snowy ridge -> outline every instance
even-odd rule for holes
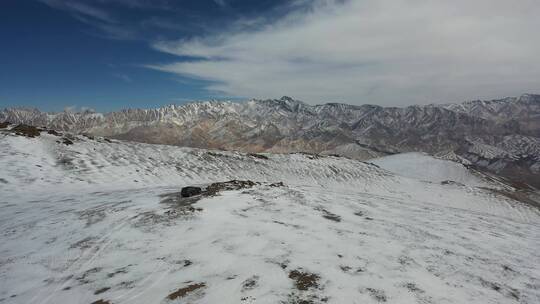
[[[502,99],[485,101],[479,100],[473,101],[469,101],[459,104],[451,104],[444,105],[442,106],[453,111],[465,113],[484,118],[505,121],[515,119],[516,117],[537,118],[540,111],[540,99],[538,95],[529,94],[525,94],[519,97],[510,97]]]
[[[139,185],[177,185],[235,179],[249,179],[267,182],[276,182],[287,179],[291,183],[301,182],[317,185],[360,185],[374,179],[391,178],[388,174],[369,164],[349,159],[302,154],[283,155],[279,154],[268,154],[268,159],[262,159],[237,152],[206,150],[116,141],[112,143],[96,140],[90,140],[81,136],[77,137],[77,144],[70,146],[55,143],[59,138],[52,135],[44,134],[39,138],[30,139],[18,136],[4,136],[3,140],[7,145],[1,153],[2,161],[6,169],[4,179],[10,184],[26,184],[25,191],[29,188],[37,189],[49,184],[72,184],[76,186],[106,186],[119,187],[129,185],[135,188]],[[43,176],[36,176],[36,171],[43,172]],[[29,144],[33,147],[33,151],[28,151]],[[26,161],[21,162],[21,157],[27,157]]]
[[[488,101],[471,101],[459,104],[412,106],[401,108],[370,105],[357,106],[334,103],[313,106],[289,97],[266,100],[252,100],[244,102],[216,101],[197,102],[181,105],[170,105],[155,109],[130,109],[104,114],[85,111],[80,113],[66,112],[51,114],[32,109],[6,109],[0,112],[0,121],[6,121],[48,127],[53,129],[156,144],[166,144],[189,147],[257,152],[287,153],[298,152],[337,154],[361,160],[396,153],[421,151],[432,154],[452,152],[465,161],[518,181],[540,187],[540,174],[536,168],[540,168],[540,95],[525,94],[520,97]]]
[[[111,142],[77,136],[74,146],[58,143],[58,136],[43,134],[37,139],[3,134],[2,139],[4,145],[0,152],[3,170],[1,187],[15,194],[32,192],[38,195],[50,185],[61,185],[70,189],[93,189],[97,187],[104,189],[122,189],[155,187],[159,186],[174,187],[192,184],[201,184],[224,180],[243,179],[272,183],[286,180],[289,185],[308,185],[326,188],[354,188],[366,192],[381,191],[387,195],[401,195],[403,184],[425,189],[418,192],[428,198],[433,188],[442,188],[446,193],[449,188],[438,184],[447,180],[464,184],[469,191],[481,196],[487,193],[474,187],[489,187],[500,190],[500,185],[492,184],[472,174],[462,165],[449,161],[439,160],[425,154],[411,153],[389,156],[372,160],[368,163],[341,157],[304,154],[262,154],[266,159],[239,152],[196,149],[118,141]],[[443,200],[440,204],[454,204],[460,208],[460,203]],[[23,184],[24,188],[10,186]],[[506,211],[502,211],[499,215],[504,215]]]

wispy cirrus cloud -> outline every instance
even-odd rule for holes
[[[126,12],[130,10],[139,10],[143,15],[150,14],[155,11],[173,10],[168,1],[164,0],[97,0],[93,1],[73,0],[38,0],[50,7],[65,11],[78,20],[88,25],[96,31],[91,32],[92,34],[109,39],[124,40],[131,40],[143,38],[139,29],[145,25],[138,20],[123,19],[119,16],[115,16],[113,12]]]
[[[388,105],[457,101],[473,98],[488,98],[540,91],[540,42],[536,37],[540,22],[535,13],[538,4],[536,0],[507,1],[499,0],[456,1],[390,0],[372,0],[326,1],[320,0],[291,12],[284,17],[256,30],[237,28],[212,35],[174,41],[159,41],[152,45],[156,50],[193,59],[163,64],[150,65],[151,68],[187,77],[210,81],[207,90],[233,96],[268,97],[290,95],[312,102],[341,101],[352,103],[376,103]]]
[[[115,23],[116,21],[110,16],[108,12],[104,10],[94,6],[89,5],[88,3],[75,1],[55,0],[39,0],[53,8],[64,10],[69,12],[78,17],[87,18],[91,18],[100,21],[110,23]]]
[[[64,107],[64,112],[72,113],[85,112],[95,112],[95,109],[91,108],[92,107],[73,105],[68,106]]]
[[[99,31],[94,32],[95,35],[111,39],[118,39],[125,40],[134,39],[136,36],[135,31],[128,26],[126,26],[118,22],[108,11],[97,6],[93,2],[93,5],[83,2],[70,0],[39,0],[53,8],[66,11],[78,20]]]

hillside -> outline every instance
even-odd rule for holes
[[[0,303],[358,303],[535,303],[540,295],[538,286],[540,210],[513,198],[516,189],[454,163],[429,158],[439,166],[437,178],[406,177],[402,168],[387,166],[388,160],[376,161],[372,164],[341,157],[304,154],[253,154],[118,141],[80,136],[42,134],[31,138],[0,131],[0,203],[2,207],[0,245]],[[177,194],[184,186],[198,186],[221,189],[214,194],[184,199]],[[414,164],[419,156],[405,153],[399,161]],[[439,182],[457,178],[464,178],[455,182]],[[218,184],[230,180],[246,181]]]

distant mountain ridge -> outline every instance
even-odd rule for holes
[[[333,103],[312,106],[289,97],[266,100],[252,100],[242,103],[222,101],[199,102],[182,105],[171,105],[154,109],[128,109],[104,114],[88,111],[76,113],[71,112],[47,113],[34,109],[10,108],[0,111],[0,120],[48,127],[59,130],[97,135],[142,142],[253,152],[302,152],[336,154],[359,159],[367,159],[381,155],[403,152],[421,151],[485,168],[508,176],[517,177],[531,184],[540,184],[540,95],[526,94],[521,96],[488,101],[470,101],[458,104],[411,106],[401,108],[370,105],[359,106]]]

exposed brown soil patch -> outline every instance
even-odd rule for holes
[[[296,269],[289,272],[289,278],[293,280],[295,284],[295,287],[299,290],[305,291],[311,288],[318,288],[319,286],[319,282],[318,282],[320,278],[317,274],[306,272],[300,269]]]
[[[0,125],[0,129],[4,129],[8,127],[10,125],[9,122],[1,122]]]
[[[304,294],[292,293],[288,295],[288,298],[286,302],[282,302],[282,303],[287,304],[317,304],[324,303],[328,302],[329,298],[325,296],[321,298],[321,297],[315,294],[308,295]]]
[[[40,135],[40,130],[37,128],[33,126],[22,124],[20,124],[15,127],[11,130],[14,132],[18,135],[20,135],[30,137],[32,138]]]
[[[195,283],[197,284],[192,284],[185,287],[181,288],[174,292],[168,295],[167,298],[170,300],[175,300],[175,299],[184,297],[189,294],[195,291],[206,287],[206,283]]]
[[[111,304],[111,302],[101,299],[99,300],[98,300],[94,302],[90,303],[93,304]]]
[[[249,180],[230,180],[232,181],[220,182],[212,183],[207,187],[206,192],[209,195],[214,195],[221,191],[239,190],[241,189],[250,188],[258,184],[254,182]]]

